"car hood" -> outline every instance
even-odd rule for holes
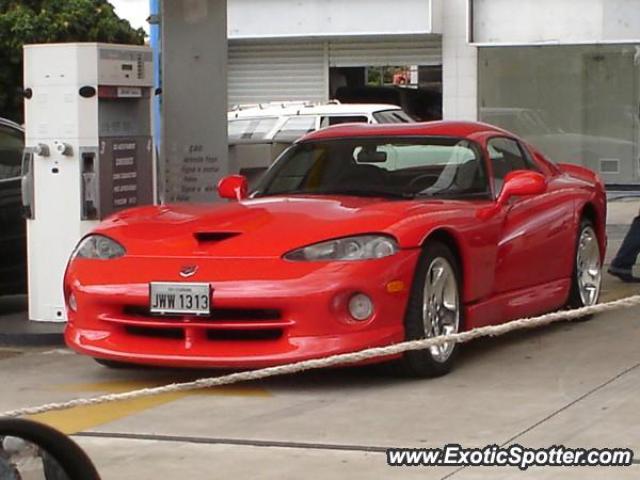
[[[265,198],[211,205],[192,205],[183,204],[131,209],[110,217],[94,231],[111,237],[124,245],[129,255],[213,255],[222,257],[279,256],[293,249],[329,239],[358,234],[382,232],[396,236],[403,247],[414,245],[403,244],[401,233],[415,215],[440,213],[446,218],[446,211],[457,207],[451,204],[456,202],[433,201],[423,202],[340,196],[331,197],[291,196]]]

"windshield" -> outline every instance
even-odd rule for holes
[[[266,174],[253,196],[297,194],[334,194],[399,197],[403,198],[421,196],[448,196],[453,197],[488,194],[488,187],[479,149],[476,144],[465,139],[447,137],[415,138],[392,137],[388,138],[356,138],[302,143],[295,145],[284,153]]]

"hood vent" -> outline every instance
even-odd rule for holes
[[[206,243],[210,243],[219,242],[240,235],[240,232],[195,232],[194,236],[197,242],[201,244]]]

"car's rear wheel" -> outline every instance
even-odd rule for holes
[[[568,305],[571,308],[579,308],[597,304],[600,294],[602,278],[602,270],[600,246],[598,240],[592,221],[583,218],[577,237],[576,252],[574,260],[574,266],[569,300]],[[592,317],[589,316],[583,318],[583,321]]]
[[[421,339],[453,334],[459,332],[462,326],[462,309],[460,297],[460,278],[458,261],[449,247],[442,243],[434,241],[425,246],[417,266],[405,320],[405,335],[407,340]],[[443,375],[450,371],[459,351],[459,344],[449,342],[423,350],[405,353],[401,362],[404,372],[412,376],[425,377],[433,377]]]

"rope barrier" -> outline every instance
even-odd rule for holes
[[[317,369],[361,362],[367,360],[400,354],[405,352],[425,349],[446,343],[465,343],[483,337],[493,337],[503,335],[514,331],[538,327],[561,321],[572,321],[582,317],[640,305],[640,295],[635,295],[626,298],[592,306],[571,310],[563,310],[539,316],[516,320],[502,324],[483,327],[450,335],[403,342],[382,347],[371,348],[355,352],[340,354],[283,365],[229,374],[221,376],[204,378],[189,382],[168,384],[160,387],[146,388],[123,393],[109,394],[88,398],[83,398],[57,403],[50,403],[39,406],[22,408],[1,413],[0,417],[18,417],[112,402],[131,400],[143,397],[200,389],[232,384]]]

